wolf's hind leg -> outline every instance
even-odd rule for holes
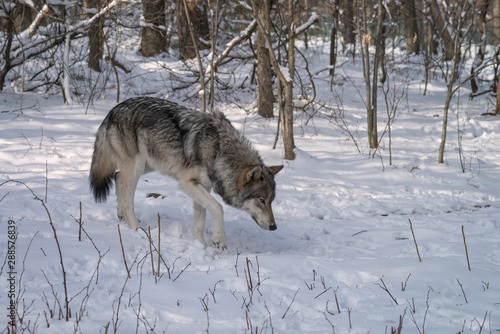
[[[117,215],[119,220],[121,221],[125,221],[125,217],[122,205],[123,187],[121,176],[120,172],[116,172],[114,178],[115,176],[115,190],[117,201]]]
[[[121,210],[127,222],[129,228],[135,230],[139,228],[139,223],[136,217],[134,207],[134,196],[137,185],[139,179],[142,174],[135,166],[126,166],[120,169],[120,173],[118,177],[121,182],[121,186],[117,187],[117,195],[119,194],[117,201],[119,200],[118,209],[119,211],[121,207]],[[118,211],[118,215],[120,212]]]
[[[204,246],[206,249],[207,245],[204,235],[204,230],[206,218],[206,209],[201,205],[195,201],[193,200],[194,222],[193,234],[195,239],[199,240]]]

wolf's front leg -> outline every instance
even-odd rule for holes
[[[194,180],[190,179],[186,181],[180,180],[179,185],[180,189],[193,198],[194,201],[209,211],[212,217],[212,234],[211,239],[215,246],[219,248],[225,249],[227,248],[225,231],[224,230],[223,209],[221,205],[210,195],[209,191],[198,182]],[[203,231],[198,229],[201,225],[195,226],[195,237],[198,238]]]

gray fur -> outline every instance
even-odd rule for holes
[[[217,246],[226,247],[222,207],[209,193],[211,188],[229,205],[247,211],[262,228],[274,230],[276,226],[272,212],[271,204],[275,195],[274,176],[283,166],[265,167],[259,154],[250,144],[248,140],[237,131],[222,113],[204,113],[186,108],[172,102],[155,98],[143,97],[129,99],[115,106],[107,115],[97,132],[90,174],[90,185],[97,202],[105,201],[115,177],[119,219],[126,219],[130,228],[139,228],[133,207],[133,195],[140,175],[154,171],[170,176],[179,181],[179,187],[194,199],[195,237],[206,245],[203,235],[206,208],[211,212],[213,222],[212,239]]]

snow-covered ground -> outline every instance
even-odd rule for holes
[[[192,238],[192,201],[178,190],[175,182],[155,173],[142,176],[136,194],[136,211],[144,231],[132,231],[117,221],[114,194],[106,204],[95,204],[89,191],[88,174],[96,129],[115,101],[110,97],[91,106],[63,105],[61,96],[27,93],[23,95],[7,91],[0,94],[0,263],[0,333],[6,333],[10,291],[16,296],[18,326],[37,333],[388,333],[402,325],[402,333],[495,333],[500,329],[500,118],[479,115],[492,109],[484,96],[469,102],[467,89],[462,87],[452,106],[444,164],[437,164],[445,89],[441,80],[433,79],[424,97],[421,74],[408,78],[408,97],[403,99],[391,132],[393,165],[389,165],[389,134],[384,135],[380,152],[370,157],[366,137],[366,113],[362,99],[364,88],[358,63],[346,62],[339,72],[335,93],[330,92],[326,71],[318,73],[316,85],[322,101],[339,97],[345,120],[353,137],[338,127],[325,108],[312,119],[297,110],[295,126],[296,161],[283,161],[282,141],[272,150],[277,120],[265,120],[230,103],[217,102],[217,107],[251,140],[269,165],[282,163],[286,166],[277,176],[277,194],[273,207],[279,229],[273,232],[261,230],[245,213],[224,205],[228,250],[205,249]],[[242,91],[236,100],[249,111],[255,104],[255,94]],[[385,126],[385,105],[380,98],[379,135]],[[326,67],[327,55],[314,54],[317,69]],[[65,321],[65,286],[71,311],[70,321]],[[13,249],[7,241],[15,225],[17,241]],[[15,274],[10,274],[8,258],[15,253]],[[66,274],[64,287],[58,241]],[[464,170],[460,166],[459,147],[463,150]],[[138,90],[129,90],[129,96],[140,95]],[[84,224],[79,241],[79,220]],[[128,279],[123,254],[131,274]],[[468,269],[464,234],[470,263]],[[147,197],[148,193],[159,193],[159,197]],[[357,151],[353,138],[362,152]]]

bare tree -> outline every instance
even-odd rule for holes
[[[379,63],[382,56],[384,46],[383,43],[383,37],[382,26],[385,8],[382,5],[382,0],[378,0],[377,24],[375,46],[375,53],[373,63],[374,68],[373,73],[373,77],[371,77],[370,62],[369,46],[372,41],[373,36],[368,33],[367,20],[367,5],[366,0],[362,0],[360,1],[362,15],[361,13],[363,27],[361,29],[361,24],[358,19],[358,32],[361,48],[360,47],[363,65],[363,75],[365,80],[366,96],[367,120],[368,141],[371,149],[378,149],[377,115],[377,103],[378,75]]]
[[[447,86],[447,93],[445,102],[443,115],[442,134],[438,157],[438,163],[444,163],[444,153],[446,141],[449,109],[453,95],[457,91],[460,86],[454,87],[458,77],[458,72],[461,59],[460,54],[460,48],[463,37],[461,35],[461,31],[465,20],[470,19],[470,10],[471,6],[468,0],[462,0],[458,13],[458,18],[457,25],[454,30],[454,34],[452,66],[451,74],[449,79],[445,78]]]
[[[265,39],[269,52],[271,63],[284,90],[283,109],[281,110],[282,105],[280,102],[280,117],[282,128],[284,147],[284,158],[288,160],[295,160],[294,148],[295,148],[293,133],[293,78],[295,70],[295,60],[294,47],[295,33],[293,15],[293,0],[288,1],[288,40],[288,68],[281,67],[273,50],[273,44],[271,40],[270,32],[265,30],[264,21],[265,19],[261,17],[257,8],[257,4],[255,0],[251,0],[254,16],[257,22],[259,31]],[[280,88],[277,93],[280,95]]]

